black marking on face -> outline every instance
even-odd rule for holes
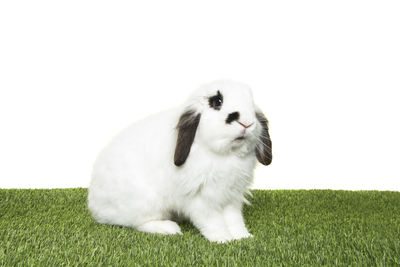
[[[230,113],[227,118],[225,122],[228,124],[232,123],[233,121],[237,121],[239,119],[240,115],[240,113],[238,112],[232,112],[234,113]]]
[[[214,109],[216,110],[220,110],[223,102],[223,97],[219,90],[218,90],[216,95],[213,96],[208,99],[209,101],[209,106]]]

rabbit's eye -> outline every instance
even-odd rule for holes
[[[219,90],[218,92],[217,90],[217,94],[209,98],[209,106],[214,109],[216,110],[220,110],[223,102],[223,97]]]

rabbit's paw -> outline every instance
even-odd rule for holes
[[[137,228],[137,230],[150,233],[156,233],[165,235],[172,234],[182,234],[181,230],[177,223],[174,222],[169,220],[162,220],[158,221],[150,221],[141,225]]]

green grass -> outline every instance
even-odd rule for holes
[[[183,235],[165,236],[141,233],[132,229],[98,224],[94,222],[86,208],[87,189],[27,190],[2,190],[0,192],[0,265],[13,266],[18,264],[34,266],[83,265],[144,266],[164,265],[189,266],[197,265],[220,266],[310,265],[317,266],[325,265],[390,266],[400,265],[400,192],[360,191],[356,192],[323,190],[301,190],[253,191],[252,205],[245,208],[245,218],[249,231],[254,234],[253,238],[222,244],[211,243],[204,239],[194,227],[188,223],[182,225]]]

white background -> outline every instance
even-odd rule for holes
[[[0,1],[0,188],[23,188],[88,187],[92,165],[98,152],[118,131],[138,119],[181,103],[191,90],[204,83],[221,78],[238,80],[249,84],[253,89],[255,100],[270,120],[274,159],[271,167],[258,166],[254,186],[258,188],[308,188],[400,190],[400,97],[400,10],[398,1],[243,1],[81,1]]]

